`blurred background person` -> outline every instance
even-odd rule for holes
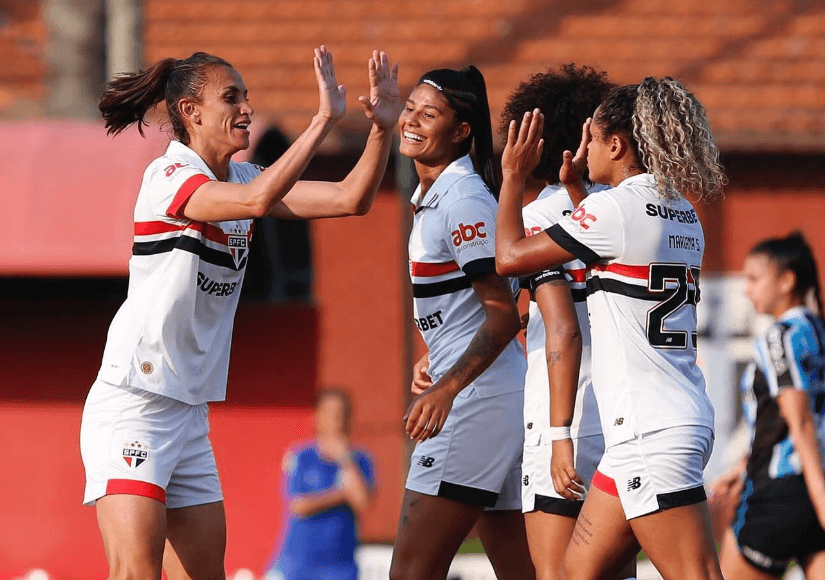
[[[270,560],[265,576],[266,580],[356,580],[358,570],[354,556],[358,541],[358,518],[369,506],[375,490],[375,482],[373,462],[368,453],[353,446],[350,439],[351,431],[352,403],[348,392],[335,388],[325,388],[318,393],[315,408],[315,440],[297,445],[288,451],[283,460],[288,510],[289,514],[286,533],[282,545]]]
[[[744,416],[754,429],[751,450],[726,474],[715,480],[712,489],[714,502],[729,502],[732,496],[739,496],[735,518],[724,534],[720,558],[723,574],[729,580],[781,578],[793,558],[803,567],[807,578],[825,578],[825,478],[822,461],[823,434],[821,429],[825,412],[825,327],[821,318],[822,306],[817,269],[811,248],[801,234],[795,233],[783,238],[767,239],[754,246],[744,263],[745,292],[756,313],[770,315],[775,321],[756,339],[753,359],[742,376]]]

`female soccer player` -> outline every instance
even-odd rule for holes
[[[164,59],[145,70],[117,77],[104,92],[99,106],[109,132],[115,135],[135,122],[140,129],[149,109],[164,100],[174,136],[165,154],[150,164],[145,172],[135,208],[135,234],[128,295],[110,327],[101,369],[85,403],[81,431],[81,448],[87,479],[84,503],[95,504],[111,578],[160,579],[162,566],[170,579],[224,578],[225,517],[215,460],[208,437],[208,402],[224,400],[233,320],[245,268],[253,218],[265,215],[301,218],[331,217],[367,212],[381,180],[389,154],[392,131],[401,109],[395,64],[391,69],[385,53],[374,52],[369,62],[370,96],[359,98],[373,124],[364,153],[353,171],[340,183],[298,182],[303,169],[346,108],[344,87],[337,85],[331,55],[323,46],[315,51],[314,64],[320,95],[320,107],[311,124],[282,157],[268,169],[231,161],[231,156],[249,146],[249,126],[253,113],[241,75],[225,60],[200,52],[186,59]]]
[[[702,475],[713,444],[713,410],[696,357],[696,305],[704,237],[695,212],[682,194],[710,197],[719,193],[725,180],[703,107],[681,84],[671,78],[647,78],[640,84],[613,89],[585,126],[582,147],[591,180],[612,188],[591,194],[568,216],[542,234],[525,238],[520,210],[525,179],[540,158],[542,123],[541,111],[526,114],[520,128],[512,122],[502,161],[504,179],[500,201],[496,261],[500,275],[524,275],[578,258],[588,266],[587,288],[592,340],[593,380],[606,446],[566,552],[563,577],[578,579],[611,577],[641,545],[665,579],[719,579],[721,575],[711,533]],[[568,189],[583,189],[579,170],[567,159],[577,179],[564,179]]]
[[[428,348],[428,356],[417,365],[414,392],[420,392],[405,415],[407,433],[418,442],[411,462],[390,571],[392,580],[445,579],[452,558],[477,521],[481,540],[499,578],[534,578],[534,571],[529,558],[520,501],[520,467],[523,433],[521,424],[525,362],[523,352],[515,338],[521,326],[511,283],[495,274],[494,256],[496,189],[492,164],[492,133],[484,78],[474,66],[459,71],[444,69],[427,72],[410,94],[400,120],[400,152],[413,160],[420,183],[412,198],[415,213],[409,244],[415,321]],[[468,154],[473,146],[481,177]]]
[[[576,260],[522,279],[522,284],[530,293],[526,343],[528,367],[525,384],[522,506],[531,556],[539,580],[554,580],[559,576],[566,548],[582,505],[584,484],[589,485],[604,450],[604,441],[590,371],[590,335],[584,281],[584,263]],[[502,128],[506,134],[511,122],[538,108],[544,116],[543,136],[545,143],[539,163],[531,175],[547,184],[536,200],[524,207],[522,214],[526,235],[538,234],[560,221],[575,209],[560,179],[565,151],[575,151],[580,144],[583,125],[614,86],[608,81],[605,73],[592,68],[568,64],[559,69],[533,75],[512,92],[502,114]],[[634,558],[618,577],[634,576]],[[589,191],[599,191],[605,187],[590,184]]]
[[[783,238],[763,240],[752,249],[744,263],[745,291],[757,314],[770,314],[776,321],[756,339],[754,359],[743,374],[742,386],[746,418],[754,428],[752,450],[735,468],[714,483],[713,491],[722,497],[744,477],[744,483],[734,521],[724,535],[720,557],[725,579],[734,580],[781,578],[793,557],[804,569],[806,578],[825,578],[825,477],[820,450],[825,443],[821,427],[825,410],[825,330],[817,269],[812,252],[802,235],[797,233]],[[817,312],[807,306],[810,296]]]

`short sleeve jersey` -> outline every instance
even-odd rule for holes
[[[410,273],[412,281],[414,305],[414,320],[429,350],[429,373],[434,382],[440,379],[457,361],[464,352],[486,317],[471,285],[473,278],[495,271],[495,253],[496,201],[481,178],[475,171],[469,156],[464,156],[450,164],[439,176],[424,196],[418,187],[412,198],[414,217],[409,243]],[[495,361],[472,383],[482,397],[523,390],[526,365],[523,350],[514,338]],[[513,281],[514,292],[518,288]]]
[[[800,306],[788,310],[756,339],[754,357],[743,373],[741,384],[745,416],[753,428],[753,443],[747,469],[749,477],[755,481],[802,473],[801,463],[790,436],[787,424],[780,414],[776,399],[779,394],[787,389],[797,389],[806,392],[821,448],[824,444],[822,430],[825,411],[825,330],[822,319],[815,316],[805,307]]]
[[[357,546],[357,522],[352,509],[345,503],[305,517],[290,516],[278,564],[288,578],[302,577],[301,571],[315,566],[329,567],[354,565],[354,553]],[[329,491],[341,484],[342,472],[338,463],[325,459],[320,453],[317,444],[313,443],[290,451],[284,460],[284,472],[287,479],[287,495],[289,500],[302,495]],[[372,461],[366,451],[352,450],[351,457],[369,487],[374,487],[374,470]]]
[[[544,321],[540,310],[533,297],[535,290],[543,284],[557,280],[564,280],[570,285],[582,338],[582,348],[578,387],[571,427],[572,437],[583,437],[600,434],[602,430],[592,382],[590,332],[586,301],[585,278],[585,265],[579,260],[574,260],[560,267],[543,271],[522,280],[522,285],[530,291],[531,299],[529,306],[526,342],[528,366],[525,383],[524,419],[525,423],[525,445],[535,445],[549,441],[550,422],[549,417],[550,402],[548,370],[545,350],[546,338]],[[566,189],[559,185],[549,185],[542,190],[536,200],[523,208],[523,218],[526,236],[538,234],[562,220],[564,216],[571,214],[574,208]],[[595,185],[590,191],[600,191],[605,187]]]
[[[98,378],[111,384],[132,386],[193,405],[224,400],[233,322],[248,256],[253,220],[243,220],[203,223],[188,219],[182,214],[186,204],[199,185],[216,178],[204,161],[193,151],[178,141],[172,141],[164,155],[151,163],[145,171],[134,211],[134,244],[129,266],[128,296],[111,323]],[[228,182],[249,183],[260,173],[260,168],[251,164],[229,162]]]
[[[588,268],[586,284],[591,325],[593,378],[606,444],[610,446],[642,434],[673,426],[690,425],[714,426],[714,410],[706,391],[704,378],[697,364],[696,304],[700,298],[699,277],[704,247],[703,231],[694,209],[684,197],[670,202],[660,197],[651,174],[640,174],[627,179],[614,188],[589,195],[574,212],[546,231],[553,240],[586,264]]]

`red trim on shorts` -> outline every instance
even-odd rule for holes
[[[612,496],[618,497],[618,493],[615,481],[597,470],[593,477],[591,485]]]
[[[126,494],[146,497],[156,500],[166,505],[166,493],[164,489],[154,484],[147,482],[135,480],[119,479],[111,479],[107,481],[106,495]]]
[[[178,218],[185,218],[183,211],[189,199],[198,187],[204,183],[210,181],[210,178],[204,174],[196,174],[186,180],[179,189],[166,212],[168,216]]]

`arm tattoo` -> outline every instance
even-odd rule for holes
[[[515,311],[514,318],[515,323],[513,336],[490,327],[490,320],[489,315],[472,339],[466,350],[446,374],[444,378],[450,380],[454,380],[464,387],[474,380],[495,361],[520,328],[517,311]],[[484,292],[489,295],[512,296],[510,287],[506,279],[495,275],[484,278]]]
[[[553,351],[548,353],[547,353],[546,357],[548,364],[554,364],[558,362],[562,359],[562,353],[559,351]]]

